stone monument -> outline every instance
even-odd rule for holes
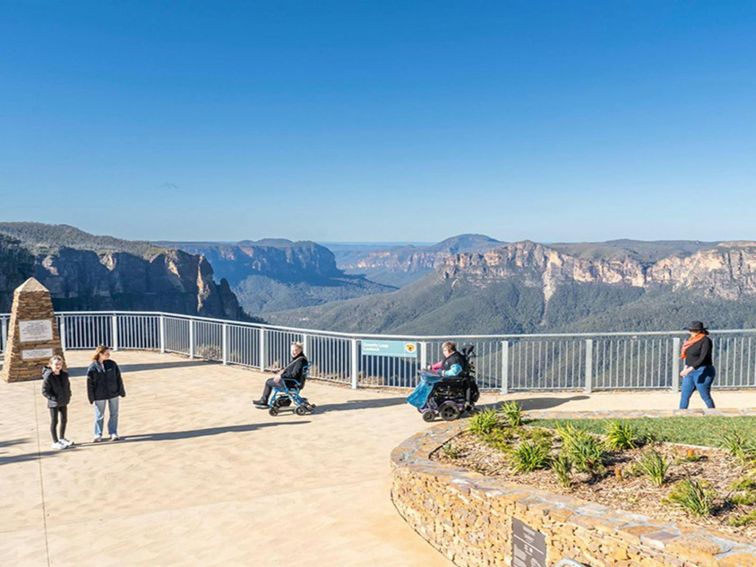
[[[5,351],[4,363],[1,376],[7,382],[27,381],[41,378],[42,367],[46,365],[49,358],[55,354],[63,356],[59,333],[55,320],[50,291],[34,278],[30,278],[14,291],[13,302]]]

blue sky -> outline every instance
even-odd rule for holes
[[[29,220],[72,224],[88,231],[138,239],[230,240],[269,237],[334,241],[435,241],[462,232],[484,233],[503,240],[576,241],[620,238],[661,239],[756,239],[756,2],[442,2],[379,1],[367,2],[53,2],[0,0],[0,220]]]

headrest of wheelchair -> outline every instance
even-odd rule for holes
[[[475,347],[473,344],[469,344],[463,346],[460,351],[464,356],[469,357],[473,354]]]

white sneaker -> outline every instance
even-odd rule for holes
[[[120,438],[117,434],[111,434],[110,438],[112,442],[113,441],[117,441],[121,439]]]
[[[64,444],[66,448],[67,448],[72,446],[76,444],[72,441],[65,438],[62,438],[58,441],[63,444]]]
[[[97,436],[93,438],[93,442],[96,443],[98,443],[102,441],[102,436]]]
[[[59,441],[58,442],[54,442],[51,444],[51,448],[55,450],[61,450],[66,448],[66,445]]]

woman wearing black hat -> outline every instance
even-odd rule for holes
[[[716,371],[712,361],[713,346],[708,331],[700,321],[693,321],[688,328],[690,335],[682,347],[681,358],[685,360],[685,367],[681,374],[682,379],[680,409],[687,409],[692,392],[697,389],[707,408],[714,408],[715,404],[710,394],[711,386],[716,375]]]

